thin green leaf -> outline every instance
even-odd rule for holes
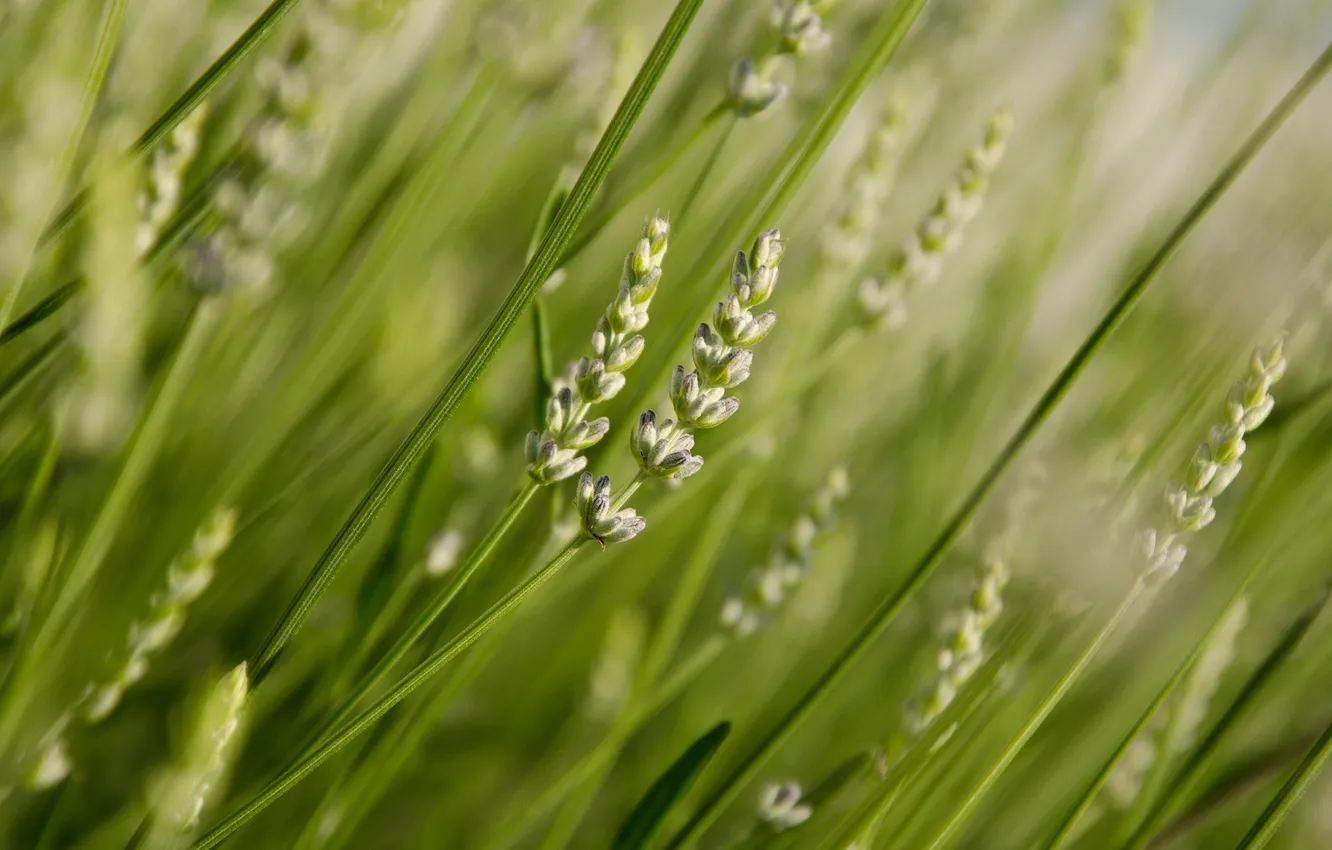
[[[138,138],[131,149],[135,155],[144,155],[194,111],[240,62],[267,39],[299,0],[273,0],[246,30]]]
[[[1332,66],[1331,44],[1271,111],[1162,242],[1053,381],[913,569],[905,583],[878,606],[855,637],[761,743],[724,780],[694,818],[672,841],[671,847],[682,847],[692,843],[800,724],[856,661],[864,655],[936,568],[1003,475],[1044,424],[1103,345],[1137,305],[1177,249],[1324,76]]]
[[[1142,823],[1125,846],[1126,850],[1141,850],[1149,845],[1168,815],[1192,788],[1203,769],[1226,735],[1236,724],[1238,720],[1263,691],[1301,642],[1315,621],[1328,604],[1329,593],[1326,587],[1323,594],[1297,617],[1285,631],[1281,638],[1250,676],[1234,699],[1172,777]]]
[[[1237,846],[1235,850],[1257,850],[1267,844],[1276,833],[1283,822],[1318,775],[1332,752],[1332,724],[1329,724],[1290,777]]]
[[[731,727],[729,722],[722,722],[694,742],[652,785],[621,826],[612,845],[613,850],[643,850],[648,847],[674,805],[689,788],[729,735]]]
[[[193,850],[204,850],[217,846],[292,788],[326,761],[357,738],[423,684],[496,626],[533,593],[554,577],[588,539],[581,538],[567,546],[542,568],[509,592],[448,643],[432,653],[394,685],[384,696],[303,755],[248,801],[192,845]]]
[[[448,608],[486,560],[532,499],[538,488],[533,482],[527,481],[486,535],[470,553],[466,562],[455,571],[451,581],[446,584],[364,676],[328,719],[320,727],[311,740],[316,744],[324,740],[342,725],[366,696],[374,690]]]
[[[62,285],[46,296],[35,305],[8,325],[0,334],[0,345],[7,344],[40,324],[64,306],[82,286],[81,279],[74,279]]]
[[[499,349],[499,345],[555,267],[556,261],[591,203],[598,187],[603,183],[619,151],[691,25],[704,0],[680,0],[670,18],[537,251],[499,309],[431,407],[394,454],[312,570],[305,583],[257,653],[251,666],[254,687],[262,681],[291,637],[300,630],[311,609],[391,495],[465,397]]]
[[[508,823],[496,839],[484,845],[490,848],[508,848],[518,843],[541,819],[547,815],[570,793],[611,768],[628,737],[687,687],[718,658],[729,642],[719,635],[715,635],[694,650],[667,675],[648,697],[635,701],[628,710],[624,723],[615,727],[560,777],[545,787],[536,799],[522,806],[520,819],[513,823]]]

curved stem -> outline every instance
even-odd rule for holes
[[[856,636],[754,751],[725,778],[712,797],[671,842],[672,848],[690,845],[713,822],[799,724],[803,722],[851,666],[863,656],[935,569],[1001,478],[1048,419],[1093,358],[1146,293],[1172,255],[1270,139],[1332,67],[1332,45],[1328,46],[1246,141],[1166,237],[1062,369],[915,566],[906,582],[876,608]]]
[[[452,640],[424,660],[404,677],[383,697],[324,739],[314,748],[302,756],[257,794],[192,845],[193,850],[203,850],[217,846],[374,724],[436,673],[498,624],[528,597],[556,575],[587,540],[581,537],[567,546],[535,574],[513,589]]]

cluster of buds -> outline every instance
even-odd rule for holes
[[[648,312],[662,275],[662,263],[668,247],[669,218],[657,215],[648,220],[634,249],[627,256],[618,293],[601,318],[592,337],[592,357],[580,358],[567,372],[548,401],[544,430],[529,432],[526,442],[527,471],[533,480],[543,485],[566,479],[584,470],[587,460],[581,453],[601,440],[609,430],[609,420],[604,417],[589,421],[586,417],[592,405],[612,399],[626,384],[625,372],[638,360],[646,346],[640,332],[648,323]]]
[[[594,481],[590,473],[584,472],[580,478],[575,495],[575,505],[581,528],[586,537],[597,542],[603,550],[607,545],[627,541],[638,535],[646,527],[646,519],[637,515],[633,508],[613,509],[610,476],[600,476]]]
[[[744,593],[729,595],[723,604],[721,615],[722,625],[739,637],[749,636],[759,629],[783,604],[790,594],[803,580],[813,564],[819,536],[831,530],[837,523],[836,507],[849,496],[850,486],[846,471],[839,466],[830,472],[823,486],[814,494],[808,507],[794,521],[791,527],[774,548],[767,564],[751,573]]]
[[[166,586],[152,595],[147,616],[131,625],[125,653],[113,678],[89,688],[81,704],[81,714],[87,723],[99,723],[115,709],[127,689],[142,679],[148,669],[150,659],[171,643],[184,623],[187,607],[199,597],[212,582],[217,561],[230,545],[235,530],[236,516],[234,509],[225,508],[215,511],[195,533],[189,550],[169,566]]]
[[[772,311],[756,316],[751,310],[769,300],[778,278],[778,268],[785,250],[779,230],[773,229],[759,235],[750,254],[737,251],[730,282],[731,292],[713,310],[716,329],[703,322],[695,334],[692,351],[695,369],[687,374],[682,366],[677,366],[671,377],[670,396],[676,417],[658,423],[654,411],[645,411],[631,437],[631,448],[644,475],[671,480],[690,476],[702,467],[702,459],[690,454],[694,440],[688,429],[716,428],[732,416],[739,407],[738,399],[725,397],[725,392],[748,379],[754,353],[749,348],[763,339],[775,325],[776,315]]]
[[[1168,487],[1164,498],[1169,527],[1161,530],[1147,528],[1140,537],[1140,554],[1143,560],[1142,576],[1152,583],[1165,582],[1177,572],[1187,554],[1184,538],[1208,526],[1215,518],[1214,500],[1222,494],[1239,474],[1246,445],[1243,437],[1266,421],[1275,403],[1269,389],[1284,376],[1287,365],[1281,337],[1270,345],[1256,349],[1251,357],[1247,375],[1233,386],[1223,407],[1223,419],[1211,428],[1208,439],[1198,447],[1181,481]]]
[[[396,3],[327,0],[311,4],[310,11],[279,54],[256,65],[255,79],[265,98],[257,115],[248,123],[240,148],[213,196],[222,223],[210,236],[193,242],[181,262],[194,288],[207,294],[230,290],[260,297],[271,289],[277,256],[304,232],[309,215],[300,201],[301,193],[325,172],[339,117],[346,111],[335,102],[352,67],[346,57],[358,38],[384,31],[397,22]]]
[[[889,260],[886,274],[863,280],[859,293],[859,304],[865,322],[870,325],[897,329],[906,321],[906,298],[916,287],[932,285],[941,276],[944,260],[959,248],[964,229],[978,214],[983,206],[990,179],[1002,159],[1013,122],[1011,113],[1005,109],[997,112],[989,120],[983,141],[968,152],[966,160],[950,185],[941,195],[933,208]]]
[[[201,105],[188,114],[153,151],[146,184],[138,198],[140,218],[135,230],[134,243],[135,254],[139,257],[145,256],[153,246],[164,228],[179,206],[184,175],[198,152],[200,132],[207,109]]]
[[[882,211],[895,181],[897,168],[908,130],[908,109],[905,96],[899,93],[890,100],[880,119],[871,131],[861,156],[847,176],[845,200],[838,218],[824,231],[821,247],[822,259],[829,268],[848,272],[857,268],[863,263],[872,248]]]
[[[823,22],[817,6],[808,0],[775,0],[769,16],[770,29],[776,40],[778,53],[803,56],[823,51],[831,45],[832,37],[823,27]]]
[[[757,807],[758,819],[775,831],[780,832],[804,824],[813,814],[813,807],[807,802],[802,802],[803,790],[800,784],[794,781],[785,782],[769,782],[762,789]]]
[[[207,805],[212,802],[218,785],[232,758],[249,692],[247,665],[243,662],[219,680],[202,703],[191,734],[176,764],[155,781],[149,795],[154,815],[148,846],[179,846],[181,839],[196,828]]]
[[[1009,579],[1009,572],[1003,558],[993,554],[985,560],[967,606],[961,613],[956,624],[950,631],[936,659],[936,673],[921,696],[909,702],[906,709],[906,729],[912,734],[919,734],[932,725],[954,700],[962,687],[977,671],[984,659],[985,635],[1003,611],[1002,595]]]
[[[831,4],[811,2],[807,0],[774,0],[768,23],[773,42],[771,52],[757,62],[747,57],[737,61],[732,67],[728,84],[729,106],[738,117],[751,117],[765,112],[784,100],[789,91],[787,85],[775,79],[781,56],[799,58],[823,51],[831,44],[831,36],[824,28],[821,13]]]

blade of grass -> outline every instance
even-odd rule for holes
[[[857,635],[765,739],[725,779],[692,821],[675,837],[670,846],[683,847],[693,842],[735,796],[849,669],[865,653],[934,570],[1003,475],[1060,403],[1100,348],[1136,306],[1172,255],[1287,119],[1332,67],[1331,44],[1271,111],[1171,231],[1073,355],[912,570],[906,582],[876,608]]]
[[[647,698],[635,701],[628,711],[625,723],[615,728],[559,777],[547,786],[537,798],[522,807],[521,820],[509,826],[493,841],[485,845],[493,850],[515,846],[539,820],[549,814],[567,795],[607,770],[613,765],[628,737],[687,687],[716,660],[729,642],[720,636],[713,636],[693,651],[671,671]]]
[[[612,844],[613,850],[646,850],[674,805],[693,783],[730,733],[730,723],[722,722],[695,741],[653,784],[619,829]]]
[[[254,657],[252,687],[262,682],[290,638],[301,628],[310,610],[390,496],[481,375],[497,351],[503,339],[555,267],[556,261],[591,203],[597,188],[603,183],[619,151],[691,25],[704,0],[680,0],[670,18],[539,247],[499,309],[432,406],[388,462],[313,569],[302,588]]]
[[[1236,846],[1236,850],[1256,850],[1265,846],[1273,838],[1283,822],[1318,775],[1332,751],[1332,723],[1324,730],[1291,776],[1275,796],[1245,836]]]
[[[82,285],[82,280],[76,279],[65,283],[46,296],[26,312],[14,320],[0,332],[0,346],[9,343],[41,323],[62,308],[78,291]]]
[[[1240,691],[1175,774],[1170,779],[1166,787],[1130,840],[1125,846],[1126,850],[1141,850],[1149,846],[1168,815],[1191,789],[1208,761],[1226,735],[1263,690],[1301,642],[1329,601],[1326,587],[1323,595],[1312,604],[1286,629],[1281,638],[1245,682]]]
[[[929,850],[938,850],[947,844],[988,791],[998,780],[1030,739],[1039,729],[1106,643],[1128,616],[1146,588],[1139,579],[1134,583],[1117,608],[1074,662],[1062,675],[1018,734],[954,813],[944,828],[929,845]]]
[[[204,850],[217,846],[374,724],[436,673],[487,633],[530,596],[556,575],[588,539],[581,538],[567,546],[536,573],[510,591],[452,640],[425,659],[397,683],[381,698],[291,765],[253,797],[192,845],[193,850]]]
[[[462,567],[456,570],[453,578],[395,641],[391,647],[360,680],[356,686],[342,701],[340,705],[312,737],[312,746],[317,745],[342,726],[361,701],[385,678],[452,603],[530,502],[538,489],[535,483],[527,481],[481,542],[475,547]]]

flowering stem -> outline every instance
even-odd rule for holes
[[[1166,237],[1068,361],[914,567],[906,582],[875,609],[859,632],[789,712],[778,723],[772,732],[726,777],[710,799],[672,841],[670,847],[684,847],[694,842],[705,828],[710,825],[802,721],[806,719],[851,666],[863,656],[932,573],[1001,478],[1048,419],[1099,350],[1147,292],[1176,250],[1332,67],[1332,46],[1330,44],[1266,117]]]
[[[398,448],[311,571],[308,578],[255,655],[252,667],[253,683],[256,688],[271,669],[289,640],[301,629],[312,608],[335,577],[339,569],[388,500],[486,369],[502,342],[552,271],[606,176],[627,137],[696,16],[703,0],[679,0],[678,4],[596,148],[538,248],[498,310],[428,411]]]
[[[432,601],[397,639],[389,649],[362,678],[355,688],[342,701],[340,706],[322,725],[313,739],[313,746],[323,743],[329,735],[338,730],[360,703],[406,655],[458,596],[531,501],[539,486],[528,479],[484,537],[471,552],[466,562],[456,570],[452,581],[442,588]]]
[[[435,674],[498,624],[557,573],[588,540],[581,537],[568,545],[538,571],[510,591],[457,636],[425,659],[393,686],[387,694],[322,740],[242,806],[193,844],[191,850],[204,850],[217,846],[374,724]]]

